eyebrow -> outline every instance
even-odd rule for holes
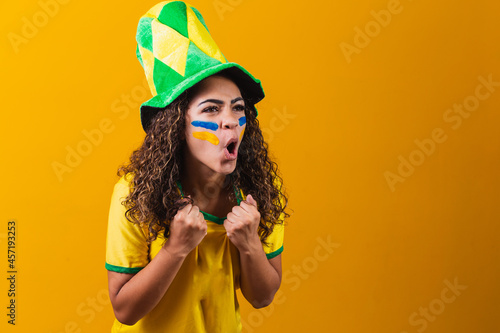
[[[206,100],[201,102],[198,106],[205,103],[210,102],[217,104],[219,104],[221,105],[225,103],[221,100],[213,99],[208,99]],[[235,99],[231,100],[231,104],[233,104],[244,99],[241,97],[236,97]]]

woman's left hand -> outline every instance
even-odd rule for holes
[[[241,202],[239,206],[234,206],[224,222],[224,226],[227,232],[227,235],[231,242],[241,251],[250,251],[253,245],[260,244],[260,241],[258,233],[258,229],[261,217],[261,216],[257,208],[257,203],[250,194],[248,195],[245,200]]]

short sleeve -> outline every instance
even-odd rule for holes
[[[272,232],[268,237],[266,241],[269,245],[263,245],[264,252],[265,252],[268,259],[274,258],[283,252],[284,246],[284,225],[282,221],[280,224],[276,224]],[[281,215],[280,219],[283,221]]]
[[[144,230],[138,225],[127,220],[125,214],[126,208],[121,202],[129,194],[129,185],[123,176],[115,185],[111,199],[108,221],[108,225],[106,243],[106,261],[105,266],[107,270],[123,273],[136,273],[146,266],[149,261],[149,248]]]

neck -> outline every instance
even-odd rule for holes
[[[215,172],[197,161],[190,159],[185,155],[184,162],[183,171],[181,175],[181,182],[185,196],[190,195],[199,204],[203,206],[208,205],[212,202],[217,201],[223,192],[227,190],[227,187],[229,176],[227,175]]]

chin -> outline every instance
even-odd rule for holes
[[[236,161],[230,161],[232,162],[227,162],[221,165],[220,166],[218,172],[227,176],[228,175],[232,173],[233,173],[236,168]]]

